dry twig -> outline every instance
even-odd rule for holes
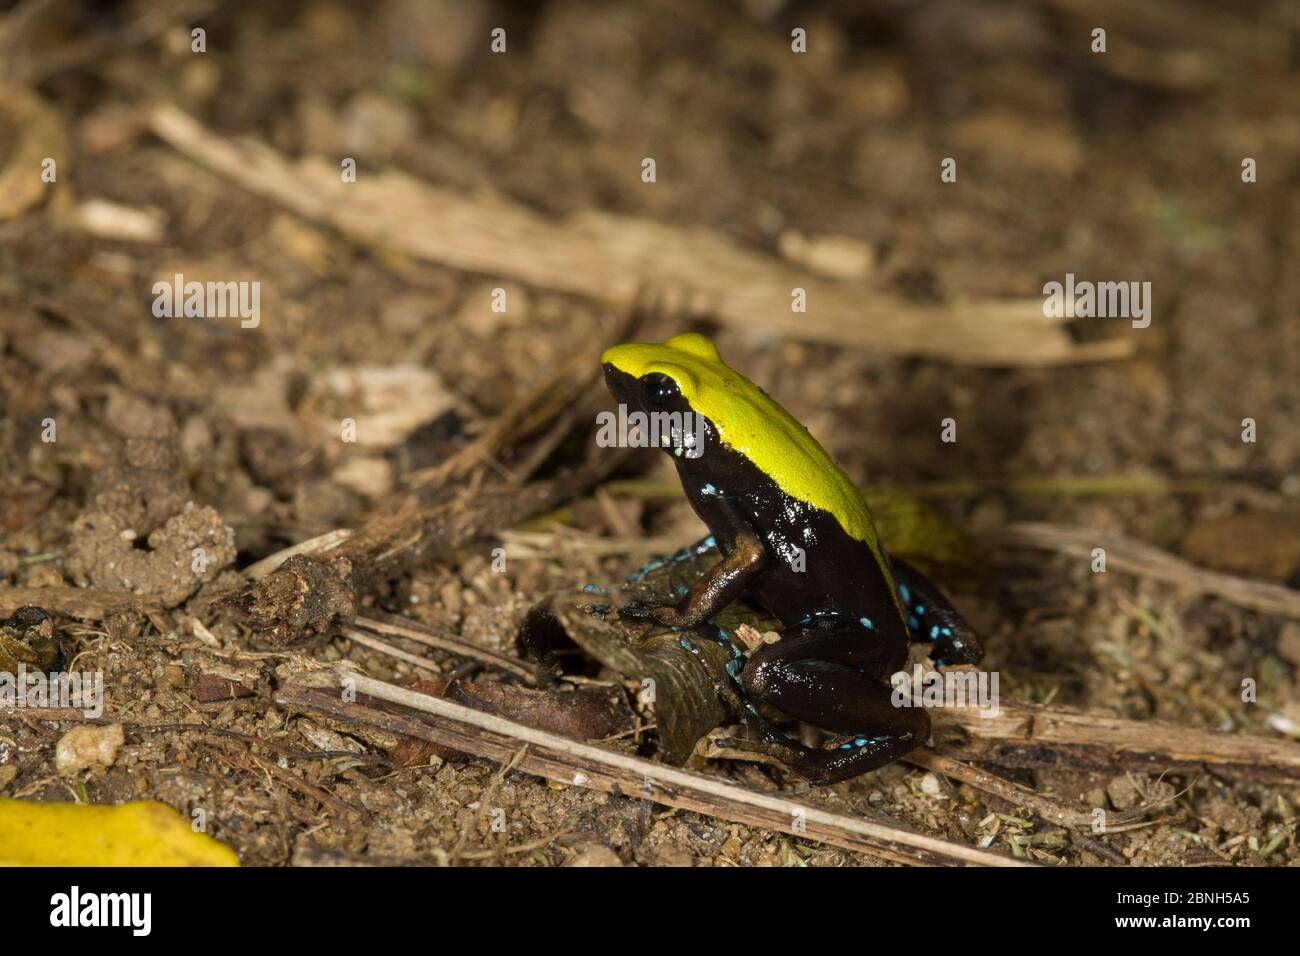
[[[996,717],[982,717],[975,708],[942,708],[931,710],[937,750],[967,759],[1010,767],[1024,767],[1103,772],[1129,769],[1152,773],[1171,772],[1186,773],[1207,772],[1229,779],[1263,783],[1300,783],[1300,743],[1242,734],[1214,733],[1156,720],[1130,720],[1095,711],[1087,711],[1056,705],[1047,706],[1003,699]]]
[[[929,748],[919,748],[903,758],[906,762],[957,780],[982,791],[1028,809],[1047,822],[1078,830],[1090,830],[1095,822],[1093,813],[1075,808],[1019,784],[973,766],[935,752]],[[1110,814],[1107,822],[1116,824],[1132,822],[1142,818],[1142,811],[1123,814]]]
[[[948,864],[1017,865],[1015,861],[984,851],[865,820],[836,814],[781,796],[756,792],[708,777],[571,740],[354,673],[346,675],[360,694],[419,712],[420,718],[383,710],[360,701],[344,704],[339,688],[322,689],[298,682],[281,687],[276,702],[348,723],[377,726],[505,763],[519,753],[521,742],[530,745],[518,764],[522,771],[570,784],[622,794],[639,794],[655,802],[781,832],[907,864]],[[320,674],[332,684],[340,677],[332,671]]]
[[[232,179],[234,183],[365,245],[396,249],[411,256],[469,271],[510,277],[528,285],[582,295],[623,308],[638,299],[648,282],[678,301],[684,313],[707,314],[722,322],[775,335],[986,365],[1035,366],[1124,357],[1132,352],[1131,337],[1075,343],[1061,322],[1044,318],[1040,298],[934,306],[912,302],[866,284],[828,280],[741,246],[723,234],[593,211],[579,212],[558,223],[501,198],[467,197],[392,171],[368,173],[353,183],[341,183],[337,166],[316,157],[294,162],[264,145],[230,141],[208,130],[174,106],[163,104],[152,109],[149,125],[155,134],[199,163]],[[790,296],[796,287],[805,290],[808,312],[793,313]]]
[[[445,557],[472,542],[553,507],[606,475],[621,460],[618,454],[606,454],[557,478],[518,486],[504,483],[463,492],[460,496],[429,506],[412,503],[371,521],[341,543],[313,555],[298,554],[285,561],[280,567],[235,593],[230,599],[262,637],[276,644],[290,644],[325,630],[337,620],[350,621],[356,616],[356,598],[375,583],[394,577],[416,562]]]
[[[398,616],[373,611],[369,614],[357,617],[355,626],[343,629],[343,635],[356,640],[360,628],[379,634],[405,638],[456,655],[474,660],[500,671],[511,674],[530,683],[537,683],[536,669],[525,661],[496,653],[461,640],[448,632],[436,631],[431,627]],[[368,645],[374,648],[373,637]]]
[[[1179,585],[1197,593],[1214,595],[1241,606],[1264,612],[1300,618],[1300,592],[1284,586],[1202,569],[1160,549],[1122,534],[1043,523],[1014,523],[989,534],[987,539],[999,545],[1037,548],[1089,559],[1097,547],[1105,550],[1107,566]]]

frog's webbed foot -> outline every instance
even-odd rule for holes
[[[930,657],[936,664],[977,664],[983,657],[982,641],[934,583],[916,569],[898,557],[891,555],[890,560],[898,587],[898,595],[903,607],[912,642],[932,642]]]
[[[882,767],[905,755],[925,743],[928,737],[929,719],[922,709],[917,712],[924,719],[925,733],[919,736],[911,732],[873,737],[859,735],[831,749],[806,748],[792,760],[783,761],[793,771],[815,786],[831,785]]]
[[[918,738],[909,733],[871,737],[860,735],[840,736],[827,748],[813,748],[788,738],[781,740],[756,740],[731,736],[721,732],[715,732],[702,739],[698,752],[707,758],[747,761],[777,766],[804,779],[814,786],[830,785],[886,765],[924,743],[925,738]]]
[[[794,745],[778,740],[756,740],[751,738],[735,736],[732,732],[720,728],[703,737],[697,746],[697,753],[706,758],[754,762],[775,766],[788,771],[799,759],[799,753]]]

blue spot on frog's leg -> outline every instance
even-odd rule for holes
[[[912,596],[910,588],[905,584],[899,584],[898,592],[901,602],[908,613],[907,620],[907,626],[913,641],[935,640],[937,636],[932,629],[927,634],[926,619],[926,606],[921,603],[913,604],[911,600]]]
[[[910,606],[910,611],[907,618],[907,625],[912,641],[932,641],[937,639],[937,628],[931,627],[928,634],[926,627],[926,605],[919,603],[910,605],[910,592],[906,585],[899,585],[899,592],[905,606]]]

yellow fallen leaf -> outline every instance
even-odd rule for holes
[[[186,820],[172,808],[160,802],[142,801],[113,806],[29,801],[0,797],[0,866],[239,866],[238,858],[230,848],[205,834],[194,831]]]

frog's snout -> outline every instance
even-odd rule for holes
[[[605,380],[607,388],[611,394],[617,401],[634,409],[639,409],[641,404],[637,380],[627,373],[619,369],[611,363],[605,362],[603,366]]]

